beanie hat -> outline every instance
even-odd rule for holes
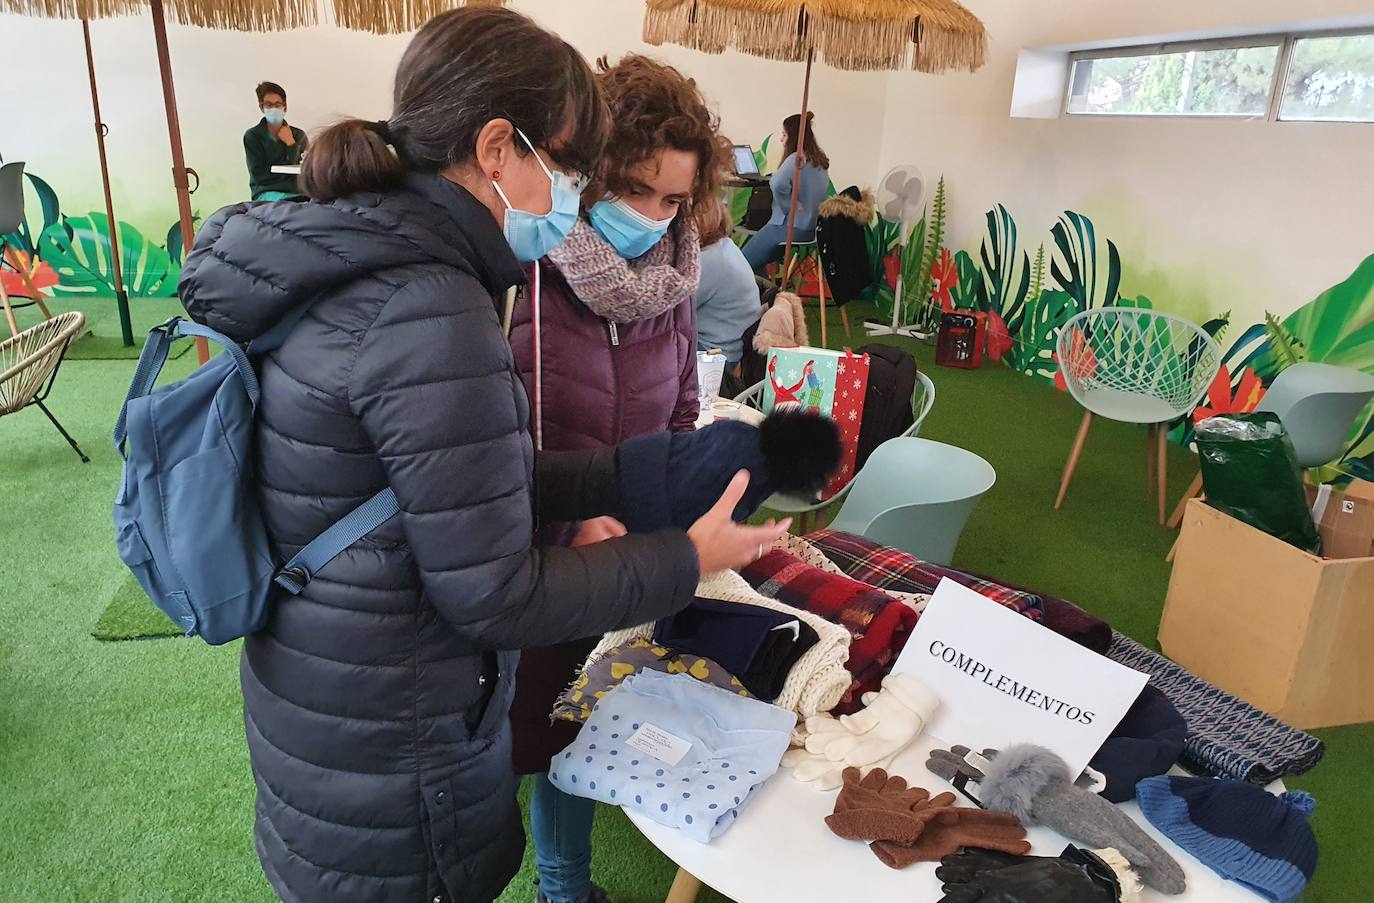
[[[687,530],[718,501],[733,477],[741,469],[750,471],[750,484],[734,513],[734,520],[743,521],[753,514],[774,491],[804,492],[818,492],[838,466],[841,449],[838,431],[832,420],[812,413],[786,411],[771,413],[759,427],[740,421],[718,421],[693,432],[652,434],[624,442],[616,451],[624,522],[629,532],[647,532],[672,527]]]
[[[1155,686],[1147,684],[1138,698],[1090,762],[1090,767],[1102,773],[1106,779],[1106,786],[1100,794],[1113,803],[1123,803],[1135,797],[1137,783],[1146,778],[1165,774],[1181,756],[1187,735],[1187,724],[1170,700]]]
[[[1293,790],[1277,796],[1245,782],[1184,777],[1163,776],[1145,779],[1137,785],[1137,796],[1142,812],[1155,827],[1222,877],[1240,883],[1268,900],[1283,903],[1297,898],[1313,875],[1317,862],[1317,845],[1307,819],[1316,805],[1310,794]]]

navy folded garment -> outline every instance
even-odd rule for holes
[[[771,702],[780,694],[791,669],[802,656],[820,640],[814,630],[795,616],[759,606],[697,597],[689,607],[656,625],[653,637],[655,643],[674,650],[710,658],[736,677],[757,698]]]

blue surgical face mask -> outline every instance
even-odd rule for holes
[[[580,206],[580,195],[584,184],[560,171],[550,171],[523,132],[517,129],[517,134],[530,149],[536,161],[550,180],[551,202],[550,212],[543,214],[536,214],[514,208],[499,184],[493,180],[492,183],[507,208],[504,220],[504,234],[517,259],[526,263],[537,261],[563,242],[577,222]]]
[[[587,212],[590,222],[599,235],[614,247],[621,256],[627,259],[638,258],[653,248],[669,229],[674,217],[661,220],[654,220],[637,211],[622,198],[609,198],[598,202]]]
[[[267,122],[274,126],[279,126],[285,122],[285,108],[281,107],[265,107],[262,111]]]

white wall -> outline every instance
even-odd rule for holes
[[[1149,4],[1070,0],[967,0],[991,33],[988,66],[973,75],[853,74],[816,66],[812,96],[819,133],[832,157],[836,184],[873,183],[892,164],[914,162],[930,177],[946,174],[950,201],[949,246],[977,251],[986,208],[1005,202],[1019,224],[1022,243],[1033,251],[1065,208],[1085,213],[1120,247],[1125,268],[1124,291],[1149,295],[1159,305],[1199,318],[1232,308],[1238,320],[1256,320],[1265,309],[1289,312],[1341,278],[1374,249],[1370,212],[1374,207],[1374,125],[1360,125],[1135,119],[1012,119],[1009,114],[1016,60],[1022,49],[1229,30],[1275,30],[1294,25],[1291,4],[1277,0],[1162,0]],[[323,28],[269,35],[216,32],[172,26],[170,41],[189,163],[205,181],[194,205],[203,215],[246,194],[240,135],[258,116],[251,87],[265,77],[282,82],[290,92],[292,120],[312,129],[346,113],[378,118],[388,113],[392,73],[407,40]],[[0,155],[24,160],[56,186],[68,214],[102,209],[79,23],[0,16],[0,52],[7,86],[0,94]],[[646,48],[639,40],[642,0],[597,0],[595,5],[557,0],[516,0],[514,5],[574,42],[589,58],[639,49],[663,57],[698,79],[734,140],[756,144],[799,106],[802,66],[733,55],[709,56],[674,47]],[[167,144],[149,20],[138,17],[92,24],[119,215],[158,242],[175,218]],[[1314,0],[1299,14],[1315,18],[1370,15],[1370,0]]]
[[[1374,125],[1088,118],[1014,119],[1008,115],[1017,58],[1020,49],[1083,44],[1116,39],[1226,31],[1277,31],[1293,26],[1294,7],[1279,0],[1161,0],[1151,3],[1104,3],[1099,0],[966,0],[985,23],[992,41],[988,65],[976,74],[935,77],[906,73],[890,75],[880,166],[915,162],[932,183],[940,172],[947,178],[950,216],[949,246],[976,250],[984,229],[983,212],[1003,202],[1017,220],[1022,247],[1052,246],[1049,230],[1065,208],[1084,213],[1121,248],[1124,292],[1148,294],[1157,305],[1200,319],[1231,308],[1240,323],[1258,320],[1266,309],[1286,314],[1347,275],[1374,250]],[[1313,0],[1298,12],[1306,18],[1370,15],[1370,0]]]
[[[392,76],[408,37],[382,37],[325,27],[278,34],[245,34],[169,26],[169,37],[188,165],[200,173],[204,187],[193,200],[202,215],[247,194],[240,135],[259,118],[252,87],[263,78],[278,81],[288,89],[291,121],[310,130],[346,114],[378,119],[389,113]],[[0,92],[0,153],[8,160],[29,160],[30,169],[54,183],[68,214],[102,209],[80,23],[0,16],[0,56],[6,88]],[[563,0],[518,0],[512,5],[564,36],[590,58],[636,50],[662,57],[696,78],[722,117],[725,131],[736,141],[757,144],[800,106],[803,67],[731,54],[710,56],[675,47],[651,48],[640,41],[643,0],[597,0],[595,6]],[[147,16],[93,22],[92,26],[104,118],[111,130],[108,142],[118,216],[159,241],[176,214],[170,187],[170,159],[150,22]],[[877,167],[886,75],[842,73],[818,65],[812,95],[818,128],[834,161],[837,183],[868,180]]]

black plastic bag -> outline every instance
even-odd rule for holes
[[[1233,517],[1313,554],[1320,554],[1321,543],[1302,485],[1302,476],[1290,438],[1277,416],[1268,412],[1216,415],[1198,423],[1195,429],[1195,439],[1200,455],[1205,497],[1209,504]]]

